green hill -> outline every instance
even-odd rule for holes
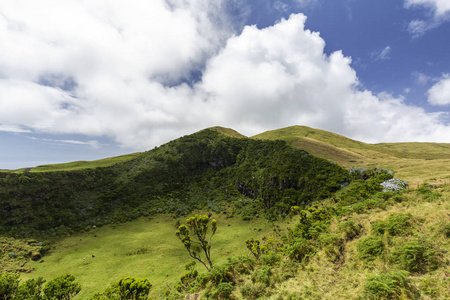
[[[82,290],[74,299],[89,299],[123,277],[148,278],[153,285],[148,299],[444,299],[448,299],[450,266],[450,201],[448,144],[419,143],[367,144],[325,131],[298,126],[294,126],[247,138],[231,129],[216,127],[185,136],[149,151],[106,160],[105,164],[92,162],[40,167],[30,171],[0,172],[0,285],[4,284],[4,272],[20,272],[23,281],[41,276],[48,280],[69,272],[82,284]],[[192,260],[174,233],[177,228],[195,213],[208,215],[217,220],[218,230],[212,241],[212,258],[215,266],[210,273],[198,263],[195,268],[199,276],[180,279],[187,272],[184,266]],[[392,189],[385,192],[380,184],[393,176],[389,172],[378,168],[393,170],[397,178],[406,179],[411,184],[405,190],[402,182],[388,181]],[[354,169],[350,172],[338,165]]]
[[[390,169],[394,171],[397,177],[404,179],[414,185],[425,182],[444,183],[448,182],[450,178],[450,144],[440,143],[391,143],[369,144],[353,140],[337,134],[325,131],[302,126],[293,126],[276,130],[265,132],[252,137],[252,138],[274,140],[280,139],[285,141],[297,148],[305,150],[314,155],[337,163],[347,168],[358,167],[366,167],[371,168],[376,167]]]
[[[291,147],[282,141],[263,141],[245,138],[233,138],[210,128],[181,138],[108,167],[74,169],[69,171],[47,172],[0,173],[0,231],[17,236],[30,236],[70,234],[94,225],[99,226],[113,222],[121,222],[158,213],[173,213],[178,216],[189,214],[193,209],[207,208],[219,212],[228,205],[245,202],[244,209],[263,208],[268,213],[287,215],[291,206],[309,203],[316,200],[325,198],[340,189],[342,183],[348,181],[348,172],[339,166]]]

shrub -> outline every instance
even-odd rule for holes
[[[357,248],[359,255],[363,260],[368,261],[372,261],[376,258],[380,256],[381,256],[384,251],[385,247],[381,236],[368,236],[360,241],[357,245]]]
[[[299,262],[306,261],[314,254],[316,253],[316,249],[311,242],[307,240],[302,238],[297,238],[287,250],[287,253],[290,258],[295,260]]]
[[[4,299],[6,300],[13,299],[14,294],[16,291],[19,285],[19,276],[18,274],[14,274],[2,273],[4,274],[0,274],[0,299]]]
[[[352,240],[360,235],[363,228],[362,224],[357,224],[353,221],[347,221],[340,224],[339,223],[338,229],[342,232],[346,241]]]
[[[35,279],[30,279],[26,281],[19,286],[15,295],[14,300],[39,300],[44,299],[41,295],[42,286],[45,282],[45,280],[41,277],[39,277]]]
[[[261,283],[251,284],[253,283],[247,283],[242,286],[241,290],[240,290],[243,297],[250,300],[256,299],[265,295],[265,285]]]
[[[403,235],[410,234],[412,230],[411,218],[411,214],[398,214],[394,215],[390,215],[387,220],[379,222],[374,222],[373,226],[373,230],[375,233],[382,234],[386,232],[392,236]]]
[[[226,264],[222,266],[216,266],[211,269],[208,273],[200,275],[198,280],[201,285],[204,286],[208,283],[212,283],[213,285],[217,285],[220,283],[224,282],[233,283],[235,282],[233,274],[233,269],[231,264]]]
[[[450,238],[450,223],[441,223],[440,226],[440,231],[448,238]]]
[[[369,275],[366,280],[366,284],[364,288],[364,296],[369,299],[399,299],[402,295],[406,295],[410,297],[415,293],[408,278],[409,273],[406,271],[393,271],[391,272],[384,273],[377,275]]]
[[[321,244],[326,255],[330,258],[332,262],[336,262],[340,260],[342,257],[344,252],[345,246],[345,242],[343,238],[338,234],[325,234],[321,236],[319,240]]]
[[[215,288],[210,291],[206,291],[205,295],[207,298],[218,299],[231,299],[231,295],[234,289],[234,285],[231,283],[227,282],[223,282],[218,284],[216,288]]]
[[[429,271],[437,269],[439,265],[439,256],[438,251],[431,246],[428,242],[422,239],[416,239],[406,243],[393,252],[392,256],[394,261],[398,263],[401,267],[401,268],[411,272],[420,273],[425,273]]]
[[[251,278],[253,283],[259,282],[265,284],[267,287],[270,286],[270,281],[272,274],[272,268],[269,266],[265,266],[260,269],[257,270],[252,274]]]
[[[281,260],[282,256],[272,251],[269,251],[269,252],[261,256],[259,263],[263,265],[273,266],[278,265]]]
[[[255,264],[255,260],[248,256],[240,256],[233,258],[229,258],[229,263],[235,271],[239,274],[245,275],[246,274],[250,274],[254,269]]]
[[[81,289],[81,285],[75,281],[75,276],[67,274],[55,278],[47,283],[43,290],[44,296],[49,300],[68,300],[70,299],[79,293]]]

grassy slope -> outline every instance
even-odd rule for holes
[[[160,215],[153,218],[143,218],[127,223],[116,225],[110,225],[81,234],[74,235],[56,242],[54,251],[45,257],[43,263],[29,261],[28,266],[36,269],[33,273],[21,275],[23,279],[41,277],[50,279],[69,272],[74,275],[83,287],[81,293],[75,299],[85,299],[97,292],[102,291],[120,278],[126,276],[133,276],[137,278],[147,277],[153,285],[149,299],[157,299],[159,294],[164,292],[168,284],[173,288],[180,277],[185,273],[184,265],[192,260],[175,234],[175,225],[177,220],[183,223],[185,218],[176,219],[167,215]],[[271,231],[272,225],[264,219],[249,222],[243,221],[239,218],[227,218],[221,215],[212,215],[218,222],[218,229],[213,239],[212,258],[214,263],[221,264],[227,261],[227,257],[247,253],[245,246],[245,240],[252,237],[258,237]],[[200,272],[204,272],[204,267],[197,263],[197,268]]]
[[[390,169],[395,171],[396,176],[405,180],[414,185],[424,182],[445,183],[450,182],[450,144],[428,143],[410,143],[368,144],[350,139],[340,135],[325,131],[302,126],[294,126],[286,128],[265,132],[252,137],[252,138],[273,140],[280,139],[287,141],[293,146],[307,151],[314,155],[333,161],[347,168],[356,167],[377,167]]]
[[[136,157],[142,153],[132,153],[129,154],[107,158],[93,161],[78,161],[66,163],[46,165],[43,165],[32,168],[24,168],[13,171],[16,172],[22,172],[26,171],[33,172],[40,172],[63,171],[67,171],[84,169],[102,167],[106,167],[111,166],[118,163],[127,161],[132,159]]]

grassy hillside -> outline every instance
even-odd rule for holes
[[[302,126],[293,126],[286,128],[270,131],[257,135],[251,138],[274,140],[278,139],[285,140],[293,146],[297,148],[305,150],[312,154],[329,160],[337,163],[347,168],[358,167],[366,167],[371,168],[376,167],[390,169],[395,171],[397,177],[407,180],[411,184],[416,186],[424,182],[431,182],[439,184],[449,182],[450,178],[450,144],[436,143],[397,143],[369,144],[353,140],[340,135],[325,131]]]
[[[132,153],[129,154],[107,158],[93,161],[78,161],[66,163],[57,164],[43,165],[31,168],[24,168],[12,171],[13,172],[19,172],[17,173],[26,172],[42,172],[63,171],[67,171],[85,169],[95,168],[102,167],[107,167],[136,158],[140,153]]]
[[[295,126],[247,138],[232,130],[219,127],[206,130],[176,140],[150,151],[121,158],[118,162],[104,167],[86,168],[75,164],[59,168],[49,166],[45,172],[0,172],[0,242],[1,272],[20,271],[22,280],[41,276],[48,280],[68,272],[74,275],[84,288],[75,299],[89,299],[94,293],[102,291],[122,277],[148,278],[153,284],[149,299],[188,299],[198,296],[203,299],[448,299],[450,294],[450,184],[450,160],[447,156],[448,144],[410,143],[370,145],[328,132],[299,126]],[[215,268],[209,273],[197,262],[198,277],[181,285],[179,277],[186,273],[184,266],[192,260],[174,232],[192,213],[211,214],[218,222],[218,230],[212,241],[212,255]],[[410,184],[405,191],[393,183],[396,191],[382,191],[381,183],[393,176],[387,170],[359,168],[362,167],[394,169],[396,177],[407,180]],[[335,164],[308,154],[302,150],[345,166],[358,168],[350,173]],[[6,237],[12,234],[25,240]],[[52,248],[47,253],[49,240]]]

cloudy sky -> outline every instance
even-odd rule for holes
[[[127,153],[147,150],[173,139],[215,125],[230,127],[249,136],[265,131],[293,125],[304,125],[331,131],[366,142],[432,141],[450,143],[450,0],[103,0],[1,0],[0,5],[0,169],[11,169],[50,163],[97,159]]]

